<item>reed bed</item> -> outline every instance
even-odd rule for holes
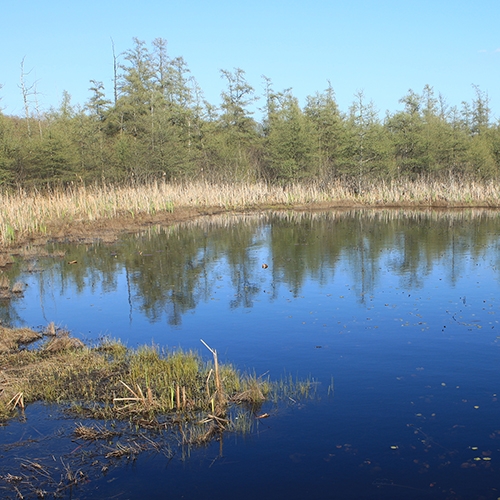
[[[0,246],[10,246],[34,236],[49,234],[54,227],[79,222],[90,222],[121,217],[151,216],[162,212],[172,212],[180,207],[199,209],[211,207],[226,210],[238,210],[261,207],[325,204],[338,205],[352,204],[370,207],[377,206],[483,206],[500,207],[500,185],[494,181],[482,181],[451,178],[446,180],[398,180],[374,182],[364,189],[353,190],[351,185],[337,181],[330,183],[293,184],[284,187],[262,183],[212,184],[204,182],[175,183],[157,182],[135,186],[75,186],[65,189],[46,191],[9,191],[0,193]]]

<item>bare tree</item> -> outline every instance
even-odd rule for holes
[[[31,70],[25,73],[24,64],[25,57],[24,56],[21,62],[20,88],[22,93],[25,113],[26,123],[28,135],[30,138],[32,133],[31,124],[32,115],[30,111],[31,97],[33,97],[40,138],[42,138],[42,122],[40,108],[38,99],[37,84],[38,81],[34,81],[31,85],[27,85],[26,80],[26,76],[30,74]]]
[[[32,93],[33,87],[34,89],[34,84],[28,87],[25,80],[25,76],[31,72],[31,70],[26,74],[24,68],[24,63],[25,57],[22,58],[21,64],[20,87],[22,92],[25,114],[26,122],[27,126],[28,136],[31,137],[30,111],[29,106],[30,104],[29,97]]]
[[[113,39],[111,38],[112,49],[113,61],[113,80],[114,100],[114,104],[116,105],[118,97],[117,83],[118,61],[115,51],[115,47]]]

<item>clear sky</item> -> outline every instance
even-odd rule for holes
[[[69,91],[73,104],[84,104],[90,95],[89,79],[102,81],[111,97],[113,71],[112,38],[117,54],[133,47],[133,36],[150,44],[157,37],[167,39],[169,56],[182,56],[211,104],[218,105],[224,84],[219,69],[241,68],[259,95],[263,93],[262,75],[269,77],[276,91],[291,87],[303,106],[306,96],[325,89],[330,80],[342,111],[347,111],[357,91],[362,90],[383,116],[386,110],[393,112],[402,108],[398,101],[411,89],[419,93],[427,83],[452,106],[474,98],[473,83],[488,93],[494,120],[500,118],[500,0],[248,0],[244,2],[233,0],[119,0],[80,1],[58,0],[3,0],[0,12],[0,106],[5,114],[23,114],[22,98],[19,86],[21,61],[24,57],[27,84],[36,84],[40,106],[45,110],[60,103],[63,90]]]

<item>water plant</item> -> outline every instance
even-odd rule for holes
[[[0,488],[11,492],[17,498],[63,496],[66,491],[88,481],[91,475],[101,475],[121,461],[133,461],[146,451],[165,455],[169,460],[176,454],[186,460],[195,448],[217,440],[221,457],[225,434],[246,434],[253,431],[269,413],[262,410],[262,404],[277,402],[279,393],[289,403],[291,394],[303,393],[302,384],[309,385],[310,381],[303,381],[291,388],[284,379],[277,383],[271,382],[270,377],[241,373],[232,365],[219,362],[217,350],[202,341],[213,359],[206,360],[199,352],[163,349],[156,345],[146,345],[132,349],[115,340],[105,338],[90,347],[51,322],[40,333],[27,328],[0,328],[0,424],[6,424],[13,418],[26,419],[26,407],[36,402],[58,405],[59,411],[50,412],[57,418],[63,412],[65,421],[74,418],[74,427],[69,437],[79,443],[68,455],[61,456],[58,463],[52,454],[49,459],[38,458],[30,460],[24,456],[19,463],[19,470],[11,468],[0,476]]]
[[[92,347],[87,346],[64,330],[58,330],[51,324],[44,330],[44,336],[27,328],[19,329],[1,328],[0,358],[3,390],[0,394],[0,419],[4,422],[32,402],[61,403],[69,407],[72,413],[94,418],[127,420],[139,426],[146,424],[150,426],[179,425],[185,441],[198,443],[214,437],[216,433],[235,427],[231,422],[231,408],[238,405],[254,415],[272,393],[275,400],[279,392],[288,398],[292,393],[307,396],[312,382],[285,380],[275,383],[254,374],[242,374],[229,364],[219,364],[217,351],[202,341],[214,359],[206,362],[198,352],[180,350],[168,351],[153,345],[142,346],[136,349],[129,349],[118,341],[105,340]],[[19,349],[20,345],[36,342],[37,346],[29,349]]]
[[[244,210],[261,207],[321,204],[328,204],[332,206],[359,205],[369,207],[392,206],[479,206],[498,207],[500,203],[500,187],[494,180],[477,181],[471,178],[451,178],[446,181],[429,179],[408,180],[404,179],[375,182],[361,191],[354,191],[339,179],[328,183],[312,182],[291,184],[283,187],[262,182],[222,183],[217,184],[199,181],[178,184],[157,181],[146,184],[119,185],[71,186],[65,189],[42,191],[20,189],[16,191],[0,191],[0,246],[8,247],[25,241],[34,236],[44,236],[79,223],[120,217],[135,219],[141,216],[152,217],[161,213],[170,213],[181,208],[231,210]]]

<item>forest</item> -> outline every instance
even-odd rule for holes
[[[113,52],[114,71],[113,88],[108,90],[100,81],[90,80],[88,101],[74,106],[69,93],[64,92],[58,109],[40,110],[36,93],[21,75],[20,89],[24,102],[24,116],[8,116],[0,113],[0,185],[3,190],[81,184],[121,184],[159,180],[174,182],[202,180],[209,183],[260,182],[281,185],[314,181],[326,186],[333,181],[344,180],[354,191],[367,189],[374,180],[465,177],[480,180],[495,179],[500,171],[500,125],[492,122],[487,93],[475,85],[473,101],[451,106],[427,84],[419,94],[411,90],[400,99],[401,109],[381,118],[374,105],[359,91],[347,111],[339,110],[332,85],[308,97],[303,107],[290,89],[274,90],[271,79],[263,77],[263,95],[258,95],[242,69],[221,70],[222,88],[220,105],[208,103],[183,58],[168,56],[166,40],[158,38],[149,45],[135,38],[132,48],[117,57]],[[253,118],[258,109],[261,119]]]

